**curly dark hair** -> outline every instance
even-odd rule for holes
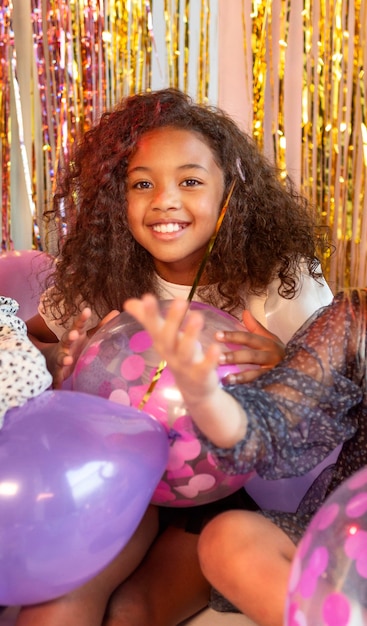
[[[156,128],[171,127],[197,132],[211,149],[215,160],[224,173],[225,188],[223,199],[227,196],[232,180],[237,180],[227,211],[205,269],[206,284],[216,285],[226,310],[232,311],[239,306],[246,307],[243,292],[261,293],[276,276],[280,279],[279,294],[286,298],[293,298],[297,292],[297,266],[301,258],[306,261],[310,273],[316,281],[319,277],[317,251],[322,238],[317,232],[314,215],[305,198],[298,193],[290,180],[286,184],[279,178],[279,173],[261,153],[253,140],[223,111],[215,107],[196,103],[187,95],[176,89],[170,88],[128,96],[109,112],[105,112],[98,123],[73,144],[69,160],[58,174],[57,186],[51,210],[45,212],[46,219],[58,227],[67,222],[67,236],[60,239],[60,255],[51,279],[54,286],[52,310],[56,318],[66,318],[76,313],[80,299],[89,304],[101,317],[112,309],[121,309],[126,297],[141,297],[146,292],[156,293],[154,264],[151,255],[135,241],[130,232],[127,221],[126,181],[128,164],[142,135]],[[213,304],[210,287],[200,286],[200,294],[204,301]]]

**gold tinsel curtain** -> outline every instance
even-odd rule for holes
[[[252,118],[249,125],[261,149],[281,167],[284,175],[290,174],[313,203],[323,223],[329,226],[335,253],[324,259],[327,277],[334,291],[347,286],[367,286],[367,117],[365,97],[367,92],[367,0],[339,0],[331,3],[326,0],[244,0],[242,7],[245,56],[249,70],[247,74],[248,90],[253,92]]]
[[[0,0],[0,115],[2,182],[1,206],[2,248],[44,246],[45,237],[40,217],[52,194],[55,171],[77,133],[94,122],[102,112],[126,94],[145,89],[174,85],[190,93],[198,100],[221,104],[221,85],[226,85],[237,72],[236,65],[243,64],[241,77],[226,94],[226,109],[246,112],[245,127],[253,134],[261,149],[282,168],[283,174],[292,176],[301,189],[313,202],[323,223],[330,227],[335,253],[325,260],[327,277],[334,291],[346,285],[367,286],[367,121],[366,116],[367,0],[338,0],[332,3],[322,0],[34,0]],[[240,31],[240,45],[234,54],[235,33]]]
[[[124,96],[144,90],[172,86],[179,87],[201,102],[212,98],[216,87],[209,84],[209,64],[210,50],[211,6],[216,5],[216,0],[199,0],[193,3],[187,0],[74,0],[0,0],[0,109],[2,152],[2,183],[1,206],[2,248],[45,246],[46,236],[42,229],[42,213],[52,197],[55,174],[76,136],[96,121],[104,110],[109,109]],[[49,247],[53,250],[53,242],[46,242]]]

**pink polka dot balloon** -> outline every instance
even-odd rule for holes
[[[221,472],[206,446],[197,436],[192,420],[188,414],[171,372],[165,366],[150,396],[145,401],[145,395],[160,363],[160,358],[153,348],[150,336],[134,318],[126,313],[122,313],[98,330],[78,359],[73,376],[73,389],[101,396],[122,404],[138,407],[144,398],[143,410],[157,419],[165,428],[169,443],[169,457],[166,469],[152,499],[153,504],[174,507],[195,506],[220,499],[232,493],[245,484],[251,475],[230,476]],[[206,322],[200,336],[200,342],[204,351],[213,341],[216,330],[245,331],[244,326],[229,314],[205,304],[192,302],[189,309],[201,311]],[[220,379],[232,371],[239,371],[237,366],[224,365],[217,368]],[[170,301],[160,302],[163,316]],[[235,349],[236,346],[227,344],[227,349]]]
[[[292,565],[286,605],[285,626],[357,626],[367,624],[367,468],[364,468],[342,483],[327,500],[312,520],[297,549],[295,558]]]

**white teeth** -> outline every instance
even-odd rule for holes
[[[183,226],[177,223],[168,223],[162,224],[164,223],[160,224],[156,224],[152,226],[152,228],[155,232],[162,233],[170,233],[179,231],[182,227]]]

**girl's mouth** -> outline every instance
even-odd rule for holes
[[[175,223],[165,223],[153,224],[151,227],[154,232],[166,234],[164,233],[170,233],[177,232],[185,228],[186,228],[187,224],[173,222]]]

